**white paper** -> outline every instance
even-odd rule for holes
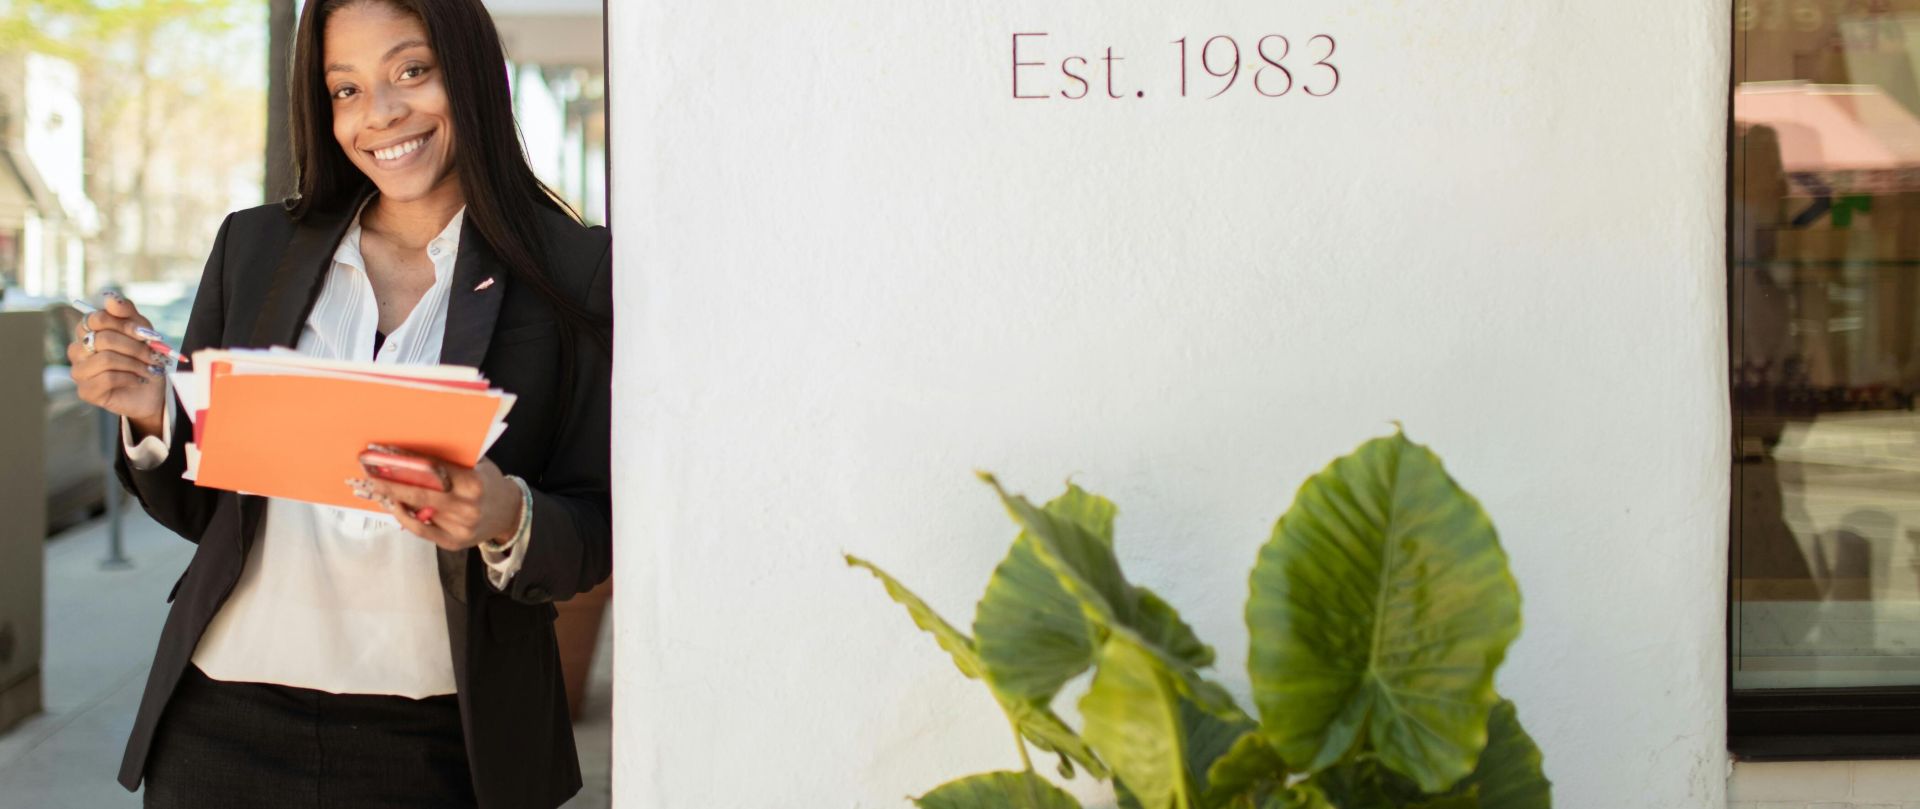
[[[267,350],[251,349],[207,349],[193,353],[192,363],[196,369],[204,369],[214,362],[234,362],[236,373],[241,362],[256,365],[335,372],[354,375],[399,376],[454,382],[471,382],[484,380],[478,369],[470,366],[442,365],[402,365],[364,361],[325,359],[311,357],[282,347]]]
[[[168,377],[177,401],[186,412],[190,420],[197,423],[199,413],[208,408],[208,381],[206,375],[194,372],[185,372],[173,371]]]
[[[208,349],[193,353],[192,362],[197,371],[169,374],[177,399],[196,423],[200,413],[218,410],[211,393],[211,373],[206,370],[216,363],[224,363],[233,375],[273,375],[349,379],[403,388],[497,398],[497,407],[480,451],[482,458],[502,436],[508,427],[505,419],[518,398],[513,394],[496,388],[475,389],[444,384],[486,382],[476,367],[442,365],[402,365],[356,361],[316,359],[280,346],[267,349]],[[186,478],[195,480],[200,456],[198,447],[189,442]]]

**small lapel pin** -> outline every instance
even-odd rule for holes
[[[484,290],[490,287],[494,284],[494,278],[488,277],[480,283],[473,290],[477,292]]]

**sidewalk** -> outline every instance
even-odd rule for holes
[[[194,547],[147,519],[136,507],[125,522],[126,549],[133,566],[122,570],[101,570],[108,542],[106,520],[93,520],[52,539],[46,547],[46,655],[43,665],[46,711],[0,736],[0,809],[107,809],[140,807],[140,796],[124,791],[114,780],[166,611],[165,594],[191,558]],[[564,809],[603,809],[609,804],[611,661],[608,621],[604,630],[583,720],[575,728],[586,786]]]

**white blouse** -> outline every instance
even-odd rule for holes
[[[389,515],[269,498],[263,522],[237,585],[203,636],[192,659],[210,678],[226,681],[271,683],[336,693],[397,695],[416,699],[457,691],[434,544],[407,532]],[[464,218],[464,207],[427,246],[435,283],[374,355],[378,308],[360,248],[362,230],[358,214],[338,246],[329,274],[298,339],[297,351],[310,356],[394,364],[437,364],[445,332],[448,299]],[[125,447],[134,467],[147,470],[165,461],[169,450],[174,406],[169,395],[163,433]],[[501,590],[524,561],[526,537],[507,555],[480,550],[492,585]],[[131,438],[123,419],[123,439]]]

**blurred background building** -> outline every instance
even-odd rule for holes
[[[98,215],[85,187],[85,169],[81,144],[85,119],[80,99],[79,74],[71,62],[43,54],[14,51],[0,54],[0,159],[0,288],[19,288],[34,294],[78,287],[84,282],[87,241],[98,232]]]
[[[186,311],[177,301],[191,294],[221,219],[233,210],[283,198],[293,189],[285,126],[285,96],[267,88],[284,86],[284,61],[302,4],[291,0],[0,0],[0,234],[0,286],[11,296],[61,301],[116,287],[140,303]],[[490,3],[511,61],[508,68],[527,155],[537,173],[590,223],[604,222],[606,149],[601,4],[576,0],[498,0]]]
[[[514,101],[522,135],[532,166],[541,179],[561,195],[591,224],[605,223],[607,144],[602,9],[599,0],[490,0],[488,4],[498,25],[509,59],[514,61],[513,75]]]

